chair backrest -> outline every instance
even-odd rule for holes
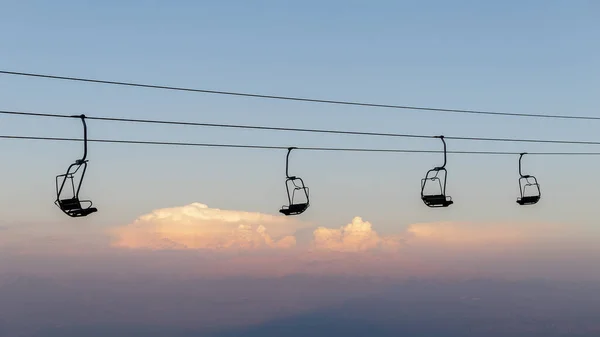
[[[67,211],[81,209],[81,205],[79,200],[76,198],[72,198],[70,199],[64,199],[59,201],[60,208]]]

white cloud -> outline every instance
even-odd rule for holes
[[[296,245],[295,237],[291,235],[299,228],[307,225],[287,217],[251,212],[215,209],[200,203],[194,203],[187,206],[159,209],[140,217],[130,224],[113,230],[114,239],[113,245],[118,247],[158,249],[230,249],[291,248]],[[280,238],[274,240],[274,234]]]

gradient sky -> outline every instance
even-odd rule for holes
[[[96,4],[67,1],[57,3],[4,1],[1,20],[4,69],[227,90],[427,106],[521,112],[596,115],[599,62],[597,3],[592,1],[544,1],[481,3],[471,1],[422,5],[383,1],[375,5],[362,2],[304,2],[300,5],[279,2],[202,4],[189,1],[174,6],[161,2],[106,2]],[[406,223],[427,220],[511,218],[573,220],[586,222],[595,202],[593,184],[597,159],[586,157],[526,157],[527,170],[536,173],[545,191],[543,202],[527,210],[516,206],[516,157],[479,157],[456,155],[449,158],[449,192],[457,204],[438,213],[423,207],[418,196],[420,177],[442,159],[435,155],[296,152],[293,157],[294,170],[311,186],[314,203],[306,218],[342,222],[357,214],[378,220],[380,226],[395,227],[399,208]],[[596,126],[591,122],[460,115],[286,102],[53,81],[2,75],[0,81],[3,108],[44,112],[248,124],[430,134],[595,140]],[[102,211],[82,223],[102,223],[130,219],[155,208],[200,202],[217,207],[276,213],[285,198],[282,183],[285,151],[155,147],[91,144],[89,179],[85,191]],[[63,219],[52,204],[53,177],[79,155],[80,144],[2,141],[4,186],[3,213],[11,220],[24,220],[23,212],[36,208],[35,219]],[[90,122],[90,137],[308,146],[313,145],[440,149],[438,141],[249,131]],[[81,136],[77,121],[2,116],[2,134]],[[452,141],[448,149],[481,149],[519,151],[554,150],[594,150],[589,146],[479,143]]]
[[[100,211],[81,219],[69,219],[54,206],[54,177],[81,155],[81,143],[1,140],[0,249],[4,263],[0,275],[33,275],[77,281],[64,275],[89,275],[91,266],[103,266],[96,273],[117,283],[120,276],[162,275],[165,269],[189,283],[194,277],[249,278],[304,274],[316,279],[332,274],[353,278],[368,275],[388,278],[479,275],[581,281],[598,280],[597,257],[597,168],[600,157],[525,157],[525,170],[539,178],[543,195],[539,205],[518,207],[518,156],[449,155],[448,162],[448,192],[456,203],[446,209],[428,209],[419,198],[420,180],[428,169],[441,164],[441,155],[294,151],[291,172],[302,177],[311,189],[311,207],[301,217],[284,219],[277,211],[285,201],[285,151],[102,144],[90,143],[88,175],[81,196],[91,198]],[[595,1],[434,1],[427,4],[403,1],[304,1],[300,3],[273,1],[166,2],[160,1],[49,2],[0,0],[0,69],[219,90],[431,107],[531,113],[597,116],[600,81],[600,4]],[[189,121],[454,136],[597,140],[597,122],[468,115],[342,106],[111,86],[0,75],[0,110]],[[102,138],[289,146],[361,147],[441,150],[439,140],[327,135],[155,125],[141,125],[88,121],[90,138]],[[0,135],[81,137],[80,121],[0,115]],[[595,146],[448,141],[448,150],[549,151],[597,151]],[[267,309],[258,321],[271,317]],[[129,267],[142,264],[135,274]],[[199,263],[202,273],[189,266]],[[359,285],[364,293],[371,287]]]

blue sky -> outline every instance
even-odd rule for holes
[[[191,2],[127,1],[83,2],[2,1],[0,15],[1,69],[234,91],[423,106],[571,115],[598,115],[597,91],[600,84],[599,3],[591,1],[431,2],[427,4],[414,2],[306,1],[301,3],[266,1]],[[338,226],[357,214],[377,223],[379,232],[392,232],[413,222],[441,220],[498,221],[516,220],[574,222],[593,225],[598,157],[526,157],[526,169],[538,177],[544,194],[541,204],[528,208],[517,207],[517,157],[479,157],[460,155],[450,156],[448,193],[457,202],[448,209],[430,210],[419,199],[419,181],[426,171],[441,161],[438,155],[297,152],[292,155],[293,172],[303,177],[311,189],[313,205],[303,216],[306,220]],[[437,135],[597,140],[597,126],[592,122],[475,116],[276,101],[45,80],[1,75],[0,80],[0,109],[88,115],[299,127],[309,127]],[[275,214],[284,201],[284,151],[156,147],[91,144],[89,176],[82,194],[94,200],[100,211],[80,222],[102,226],[125,223],[150,210],[199,202],[215,207]],[[2,221],[66,221],[53,204],[54,178],[79,156],[80,144],[1,140]],[[119,124],[91,121],[89,137],[106,138],[275,145],[439,149],[441,144],[433,140],[396,139]],[[78,137],[81,132],[79,121],[0,116],[0,134]],[[592,146],[476,143],[453,141],[448,149],[526,151],[598,151]]]
[[[82,154],[80,143],[0,140],[0,331],[0,335],[47,336],[88,333],[193,335],[213,328],[216,336],[281,334],[282,327],[306,336],[335,332],[350,336],[367,328],[382,336],[433,332],[447,336],[481,335],[493,330],[504,336],[563,333],[597,336],[598,296],[597,192],[600,157],[524,157],[524,172],[534,174],[541,184],[542,200],[536,206],[518,207],[518,156],[448,156],[448,192],[456,203],[445,209],[428,209],[419,198],[420,180],[427,170],[442,163],[442,155],[294,151],[291,158],[291,173],[301,176],[311,189],[311,208],[299,217],[283,217],[276,212],[286,200],[284,180],[286,151],[90,144],[88,173],[81,197],[92,199],[100,211],[85,218],[69,219],[54,204],[54,178]],[[0,1],[0,69],[219,90],[429,107],[551,114],[598,116],[600,79],[600,3],[596,1],[246,1]],[[597,122],[482,116],[281,101],[68,82],[0,75],[0,110],[291,127],[452,136],[558,139],[600,141]],[[88,121],[90,138],[295,146],[354,147],[440,150],[440,140],[367,137],[116,123]],[[81,123],[75,119],[47,119],[0,115],[0,135],[81,137]],[[597,151],[598,146],[448,141],[448,150],[535,151]]]

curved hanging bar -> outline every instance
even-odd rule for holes
[[[443,135],[436,137],[441,139],[443,143],[444,159],[443,165],[440,167],[437,168],[440,169],[440,170],[445,168],[447,161],[447,148],[445,140]]]
[[[536,204],[540,200],[541,196],[541,192],[540,187],[535,176],[529,175],[524,175],[522,172],[522,159],[526,152],[522,152],[524,153],[520,153],[519,160],[519,174],[520,176],[519,181],[520,197],[517,198],[517,203],[520,205],[531,205]],[[526,193],[527,187],[533,187],[534,192],[528,196]]]
[[[57,195],[55,203],[64,213],[71,217],[79,217],[86,216],[92,213],[97,212],[97,208],[92,207],[92,202],[89,200],[80,200],[79,195],[86,171],[88,162],[87,157],[87,126],[85,120],[86,116],[82,114],[71,117],[77,117],[81,119],[83,125],[84,137],[84,150],[82,158],[77,160],[69,166],[65,174],[59,175],[56,178],[56,187]],[[69,181],[71,188],[71,197],[63,197],[64,189],[66,182]],[[76,173],[82,168],[81,176],[76,189],[74,179]],[[87,204],[87,207],[82,207],[82,203]]]
[[[292,178],[289,175],[289,157],[293,149],[296,149],[296,147],[289,147],[288,150],[286,157],[286,178]]]
[[[444,160],[443,165],[434,168],[427,171],[426,176],[421,181],[421,200],[429,207],[447,207],[453,203],[452,198],[446,194],[447,171],[445,167],[447,163],[447,152],[446,143],[443,135],[435,137],[442,140],[444,152]],[[430,184],[437,183],[439,192],[432,194],[426,194],[425,190],[428,181]],[[443,174],[443,182],[438,176],[441,171]]]
[[[306,187],[302,178],[295,176],[289,176],[289,158],[291,151],[296,147],[289,147],[286,157],[286,188],[288,199],[288,205],[283,205],[279,212],[287,216],[294,215],[298,215],[306,211],[309,206],[309,191],[308,187]],[[301,202],[295,201],[296,191],[302,191],[304,196],[305,201]],[[295,183],[299,181],[299,185]],[[290,187],[293,189],[290,192]]]

